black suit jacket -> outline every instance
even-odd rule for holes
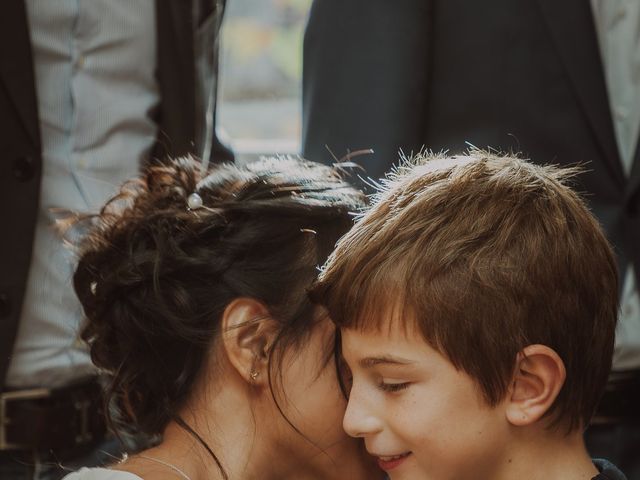
[[[640,274],[640,152],[636,152],[631,178],[625,177],[616,144],[597,39],[589,0],[314,0],[306,33],[304,52],[303,146],[307,159],[331,162],[325,144],[340,158],[348,149],[374,148],[376,154],[356,158],[373,178],[382,176],[398,158],[398,149],[415,153],[424,146],[435,151],[448,148],[452,153],[467,148],[465,141],[479,147],[491,146],[504,151],[521,151],[536,163],[585,164],[588,171],[579,177],[579,187],[615,245],[623,271],[629,260],[634,262],[636,274]]]
[[[18,325],[29,269],[39,199],[42,165],[38,110],[30,38],[24,0],[5,0],[0,17],[0,215],[2,233],[0,237],[0,388],[3,383]],[[199,20],[193,18],[192,1],[200,1],[202,19],[214,11],[216,0],[156,0],[158,53],[157,68],[161,102],[157,117],[159,132],[153,158],[162,160],[166,155],[177,156],[193,152],[196,135],[196,78],[194,32],[198,27]],[[231,152],[219,143],[214,130],[212,140],[212,160],[232,160]]]

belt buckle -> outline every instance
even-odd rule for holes
[[[34,389],[29,389],[4,392],[0,393],[0,451],[15,450],[26,448],[29,446],[27,445],[13,444],[8,442],[7,435],[6,426],[10,424],[11,420],[7,417],[7,406],[11,401],[28,400],[32,400],[49,397],[51,393],[50,389],[42,388],[38,388]]]

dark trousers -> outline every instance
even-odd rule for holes
[[[628,480],[640,480],[640,421],[636,420],[625,424],[599,425],[594,425],[589,427],[585,435],[585,439],[588,451],[593,458],[603,458],[608,460],[614,464],[626,475]]]

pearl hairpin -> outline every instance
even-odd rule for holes
[[[194,192],[194,193],[190,194],[187,200],[188,208],[190,210],[195,210],[201,208],[203,205],[203,201],[200,195],[199,194]]]

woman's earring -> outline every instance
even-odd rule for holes
[[[252,381],[256,381],[259,375],[259,372],[257,371],[251,371],[250,373],[250,377]]]

